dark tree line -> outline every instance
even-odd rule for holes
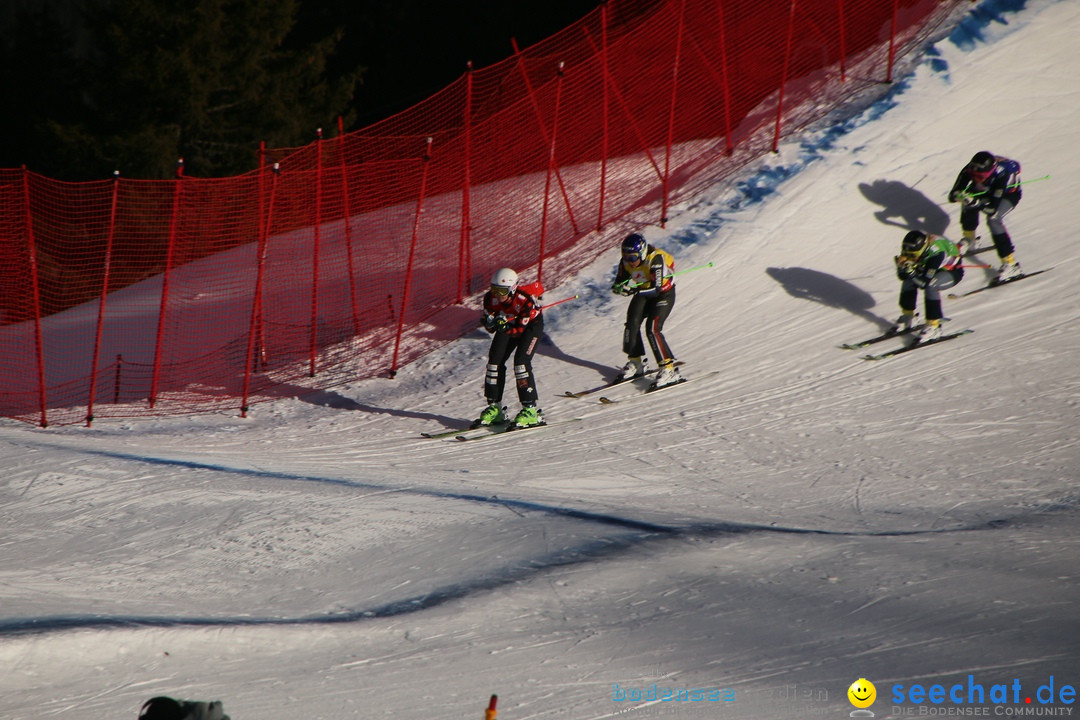
[[[0,92],[5,110],[0,114],[0,167],[26,166],[36,172],[66,180],[102,179],[119,170],[123,176],[152,179],[172,177],[178,157],[184,157],[186,174],[222,177],[254,169],[260,141],[277,148],[310,143],[318,127],[333,128],[342,116],[347,130],[359,128],[414,104],[460,76],[470,60],[479,68],[511,55],[511,36],[527,47],[595,9],[598,0],[206,0],[13,0],[0,17]]]

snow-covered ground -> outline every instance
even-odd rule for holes
[[[481,718],[490,694],[499,694],[499,719],[728,716],[748,720],[849,716],[848,685],[863,677],[877,685],[876,717],[1076,712],[1066,688],[1080,686],[1080,334],[1074,201],[1079,194],[1080,2],[988,0],[884,99],[840,126],[812,133],[646,234],[687,268],[711,261],[716,267],[683,275],[667,335],[693,383],[648,397],[621,387],[614,405],[558,396],[596,384],[617,363],[625,301],[606,292],[616,251],[546,298],[583,297],[547,312],[548,342],[535,363],[548,420],[582,419],[528,434],[467,443],[419,438],[478,413],[487,337],[478,332],[388,379],[256,406],[248,420],[229,414],[42,429],[4,421],[0,438],[0,718],[133,718],[153,695],[222,701],[233,720]],[[1012,286],[944,303],[953,328],[971,327],[973,335],[873,364],[837,345],[876,334],[897,314],[893,257],[907,226],[959,236],[956,208],[944,200],[959,167],[982,148],[1020,159],[1031,184],[1008,222],[1025,270],[1054,270]],[[984,285],[988,272],[970,268],[960,291]],[[947,693],[940,704],[917,696],[937,683]],[[650,701],[667,687],[686,699]]]

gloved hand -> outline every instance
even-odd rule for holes
[[[967,195],[958,190],[951,190],[948,195],[948,201],[951,203],[955,203],[959,201]]]
[[[966,196],[963,200],[963,205],[968,208],[977,208],[981,206],[983,202],[982,198],[978,196]]]
[[[896,258],[897,268],[897,277],[902,281],[912,277],[915,273],[915,261],[902,259],[898,257]]]
[[[614,284],[611,289],[614,294],[625,296],[629,296],[633,295],[637,292],[636,288],[631,287],[628,282]]]
[[[495,318],[494,325],[494,332],[505,332],[510,328],[510,323],[505,317],[499,316]]]
[[[983,213],[990,217],[996,214],[998,208],[990,206],[985,206],[981,208]]]

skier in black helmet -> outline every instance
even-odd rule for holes
[[[940,337],[943,314],[940,291],[955,286],[964,277],[960,251],[956,244],[944,238],[917,231],[910,231],[903,237],[901,254],[895,257],[898,278],[902,282],[899,299],[902,314],[890,331],[896,333],[909,329],[913,326],[918,293],[920,289],[924,292],[925,323],[915,342],[925,342]]]
[[[988,151],[980,151],[973,156],[971,160],[960,172],[948,196],[950,202],[963,204],[960,217],[963,251],[975,243],[975,232],[981,215],[985,215],[988,227],[997,253],[1002,262],[995,282],[1002,282],[1023,274],[1015,256],[1015,249],[1004,223],[1005,216],[1018,205],[1021,198],[1020,175],[1021,169],[1020,162],[996,155]]]
[[[627,309],[622,348],[629,358],[616,380],[623,381],[644,375],[646,363],[640,325],[646,322],[646,335],[660,371],[653,385],[656,388],[677,383],[683,380],[675,364],[674,357],[662,331],[665,322],[675,303],[675,288],[673,280],[674,260],[670,254],[649,244],[641,234],[635,233],[626,237],[621,244],[621,260],[616,269],[616,274],[612,289],[614,293],[632,297]]]

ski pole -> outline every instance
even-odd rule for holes
[[[575,295],[559,300],[549,303],[544,305],[537,309],[541,310],[570,301],[571,300],[576,299],[580,296],[575,294]]]
[[[714,267],[714,263],[710,261],[710,262],[690,268],[672,273],[671,277],[682,275],[699,270]],[[630,279],[628,278],[623,284],[630,288],[638,287],[640,285],[647,284],[648,281],[639,283],[630,284]]]
[[[988,264],[982,264],[975,263],[971,264],[963,264],[958,267],[969,269],[974,268],[977,269],[989,269],[993,267],[992,265]]]
[[[497,695],[493,694],[490,697],[489,704],[485,712],[485,720],[495,720],[497,713]]]
[[[938,237],[954,244],[959,248],[961,243],[966,241],[964,240],[958,241],[942,236]],[[966,268],[970,267],[979,268],[987,268],[992,267],[989,265],[972,264],[970,265],[962,265]],[[966,242],[970,245],[973,245],[978,238],[974,238]],[[966,256],[967,252],[966,250],[962,255]]]
[[[1017,183],[1014,183],[1006,186],[1006,189],[1017,187],[1022,185],[1040,181],[1049,179],[1050,175],[1048,174],[1041,177],[1035,178]],[[980,196],[987,193],[989,189],[978,192],[969,194],[965,193],[961,194],[965,197],[971,198]]]
[[[704,264],[700,265],[673,273],[673,276],[681,275],[698,270],[703,269],[714,267],[714,263],[711,261]]]

